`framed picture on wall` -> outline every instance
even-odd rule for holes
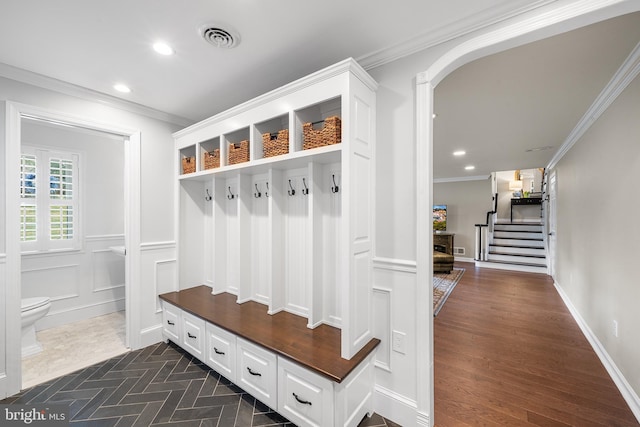
[[[433,227],[434,231],[446,231],[447,219],[447,205],[433,205]]]

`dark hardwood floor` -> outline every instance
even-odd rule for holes
[[[487,426],[581,426],[639,426],[638,422],[556,291],[551,278],[545,275],[476,268],[472,263],[456,263],[457,267],[466,268],[465,273],[434,321],[435,355],[435,423],[436,427]]]

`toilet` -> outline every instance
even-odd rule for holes
[[[51,306],[50,297],[34,297],[32,298],[26,298],[21,300],[21,314],[22,336],[22,358],[36,354],[42,351],[42,347],[36,338],[35,322],[45,316],[48,312]]]

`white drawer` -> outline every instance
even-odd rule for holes
[[[207,322],[206,325],[206,358],[205,363],[232,382],[236,382],[236,336],[221,328]]]
[[[237,371],[236,384],[251,394],[256,398],[273,409],[277,409],[277,358],[274,354],[243,339],[238,337],[237,340]]]
[[[163,301],[162,305],[163,311],[163,333],[166,338],[171,340],[177,344],[181,344],[180,331],[180,316],[181,310],[178,308],[164,301]]]
[[[334,408],[333,383],[327,379],[303,368],[279,356],[278,361],[278,412],[282,415],[298,425],[324,427],[334,425]]]
[[[205,345],[205,321],[201,318],[194,316],[187,312],[182,311],[181,317],[182,321],[181,323],[182,331],[182,342],[181,346],[187,351],[200,360],[205,361],[204,353]]]

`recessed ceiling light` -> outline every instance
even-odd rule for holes
[[[113,88],[119,92],[124,93],[130,93],[131,91],[131,89],[127,86],[123,84],[119,83],[113,86]]]
[[[163,42],[157,42],[153,45],[153,49],[158,53],[162,55],[168,56],[174,54],[175,52],[172,47],[167,44]]]
[[[460,150],[453,152],[453,155],[456,156],[462,156],[466,154],[466,151],[462,150]]]
[[[471,165],[467,165],[469,166],[465,166],[465,170],[474,170],[475,168],[475,166]]]

